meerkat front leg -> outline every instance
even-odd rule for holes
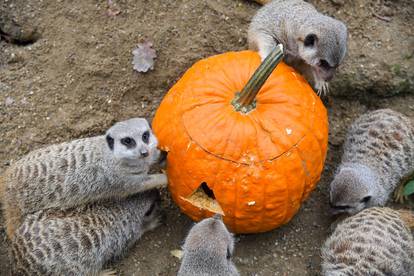
[[[272,36],[265,33],[260,32],[256,32],[258,31],[251,29],[253,30],[249,30],[249,48],[257,50],[260,56],[262,61],[267,57],[276,45],[277,44],[273,37]]]
[[[167,176],[164,174],[152,174],[150,175],[129,175],[122,181],[124,181],[123,185],[119,185],[118,192],[114,192],[120,197],[124,197],[135,194],[154,189],[163,188],[167,186],[168,182]]]
[[[127,179],[126,186],[127,187],[132,190],[135,190],[134,194],[135,193],[158,188],[163,188],[167,186],[168,182],[167,176],[164,174],[150,174],[152,175],[147,175],[143,177],[141,176],[137,176],[133,175],[128,177]]]

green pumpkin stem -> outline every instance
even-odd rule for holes
[[[256,96],[263,85],[282,59],[283,59],[283,45],[279,43],[273,50],[265,59],[260,65],[241,92],[236,94],[235,98],[233,99],[232,104],[234,106],[235,110],[244,113],[248,113],[256,107]]]

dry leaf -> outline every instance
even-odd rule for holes
[[[152,47],[153,45],[151,41],[146,41],[142,43],[139,43],[137,48],[136,48],[132,51],[133,55],[134,55],[132,64],[134,65],[133,69],[139,72],[146,72],[149,70],[153,70],[154,66],[154,60],[157,56],[156,57],[156,52]]]
[[[121,10],[115,5],[117,4],[114,4],[112,0],[108,0],[108,4],[107,15],[111,17],[115,16],[121,13]]]

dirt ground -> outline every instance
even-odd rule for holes
[[[173,1],[153,0],[112,0],[121,13],[115,16],[107,16],[107,1],[89,0],[82,1],[42,0],[0,0],[0,6],[28,24],[38,27],[41,37],[33,44],[20,46],[0,41],[0,173],[12,162],[31,150],[53,143],[100,134],[116,121],[138,116],[151,118],[165,93],[194,62],[205,57],[232,50],[246,49],[246,35],[248,24],[259,5],[246,0],[177,0]],[[318,186],[293,220],[285,226],[264,234],[238,236],[234,260],[242,275],[317,275],[320,268],[320,248],[329,233],[332,220],[328,213],[328,185],[339,160],[346,127],[360,114],[376,108],[389,107],[414,118],[414,94],[402,93],[390,98],[382,98],[365,90],[368,96],[350,98],[332,97],[325,99],[330,117],[330,134],[329,151],[323,176]],[[167,211],[166,225],[143,237],[125,257],[107,265],[119,271],[121,275],[175,275],[181,262],[169,252],[179,248],[192,223],[186,216],[181,214],[164,190],[164,204]],[[391,7],[394,13],[385,15],[395,20],[388,25],[384,23],[384,17],[373,19],[372,9],[382,6],[382,1],[361,1],[372,3],[355,10],[343,1],[311,0],[320,9],[347,22],[354,37],[359,37],[364,19],[379,24],[370,35],[361,35],[368,45],[383,36],[395,37],[395,22],[400,22],[406,31],[412,34],[413,18],[411,1],[397,1]],[[144,74],[132,70],[132,50],[144,38],[153,42],[158,55],[154,70]],[[0,217],[0,275],[7,275],[9,268],[7,257],[7,241],[4,234],[3,221]],[[351,39],[350,51],[357,51],[357,44]],[[338,89],[354,89],[348,85],[338,85]],[[395,55],[404,50],[395,48],[390,55]],[[379,52],[377,58],[386,58],[383,52]],[[380,79],[382,73],[373,69]],[[398,70],[404,72],[404,67]]]

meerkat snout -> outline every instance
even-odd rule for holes
[[[313,30],[314,27],[310,26],[310,30],[304,32],[307,34],[304,38],[298,38],[298,56],[311,68],[310,73],[313,77],[315,88],[321,91],[327,89],[327,85],[334,77],[338,67],[342,62],[346,54],[347,36],[347,28],[342,22],[333,20],[327,16],[325,22],[330,22],[330,25],[322,24],[318,27],[318,31]]]
[[[157,163],[160,156],[160,152],[157,148],[158,144],[158,140],[153,133],[147,121],[142,118],[135,118],[117,123],[108,130],[106,134],[106,140],[109,148],[117,159],[123,161],[132,162],[144,159],[150,164]]]
[[[365,169],[353,168],[341,168],[330,185],[330,198],[329,202],[331,209],[331,213],[335,215],[343,213],[354,214],[368,207],[372,206],[373,203],[380,203],[378,199],[373,196],[377,193],[376,182],[376,177]]]

